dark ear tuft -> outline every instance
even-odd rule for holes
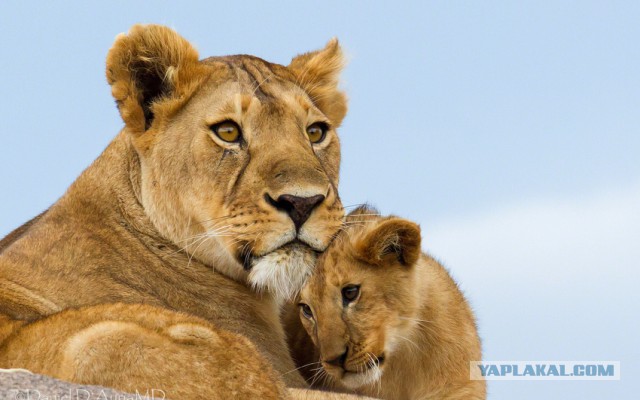
[[[354,245],[357,255],[365,262],[376,265],[382,265],[396,261],[405,266],[410,266],[416,263],[421,254],[421,237],[419,225],[407,220],[393,217],[375,223],[371,229],[364,232],[363,236],[356,239]]]
[[[163,99],[184,95],[186,89],[193,86],[194,77],[199,66],[197,51],[183,38],[170,28],[156,25],[134,25],[128,33],[119,35],[107,56],[107,79],[112,88],[112,94],[117,102],[122,118],[131,132],[143,132],[149,128],[154,119],[154,103]]]
[[[347,111],[347,101],[345,93],[338,89],[339,77],[345,62],[338,40],[334,38],[328,42],[324,49],[299,55],[293,58],[288,67],[297,79],[297,83],[302,87],[317,106],[331,121],[336,128],[340,125]]]

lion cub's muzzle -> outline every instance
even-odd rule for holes
[[[385,364],[385,357],[384,352],[377,356],[375,353],[363,351],[357,354],[347,356],[346,352],[340,357],[330,360],[322,361],[322,368],[348,389],[356,389],[360,387],[377,381],[381,378],[383,365]]]

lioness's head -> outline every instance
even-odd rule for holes
[[[319,351],[322,366],[329,375],[347,388],[354,389],[374,382],[380,378],[385,366],[385,361],[402,341],[407,339],[408,334],[415,325],[419,304],[418,297],[415,292],[415,266],[420,257],[421,236],[419,227],[415,223],[395,217],[380,217],[374,210],[362,208],[349,215],[346,222],[346,228],[324,254],[320,257],[318,266],[300,293],[300,318],[305,329]]]
[[[198,53],[187,41],[170,29],[162,26],[134,26],[129,33],[118,37],[107,58],[107,77],[140,164],[140,202],[158,231],[193,257],[236,279],[245,281],[259,290],[266,289],[283,298],[297,291],[314,264],[316,252],[323,252],[341,224],[343,210],[337,192],[340,152],[336,130],[346,114],[346,97],[337,87],[343,60],[337,40],[330,41],[324,49],[295,57],[287,67],[246,55],[215,57],[199,60]]]

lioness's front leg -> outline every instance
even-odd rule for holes
[[[0,368],[23,368],[38,373],[77,383],[107,386],[131,393],[146,393],[162,391],[168,399],[213,399],[244,398],[278,399],[286,396],[284,385],[279,377],[250,341],[240,335],[219,329],[204,320],[184,314],[146,305],[113,304],[65,311],[42,319],[22,327],[0,347]]]

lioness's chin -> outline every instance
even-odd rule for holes
[[[300,243],[292,243],[265,255],[251,260],[250,271],[248,278],[249,284],[257,291],[266,291],[274,295],[278,301],[282,301],[291,299],[299,292],[308,276],[312,273],[316,260],[316,253],[307,246]]]

